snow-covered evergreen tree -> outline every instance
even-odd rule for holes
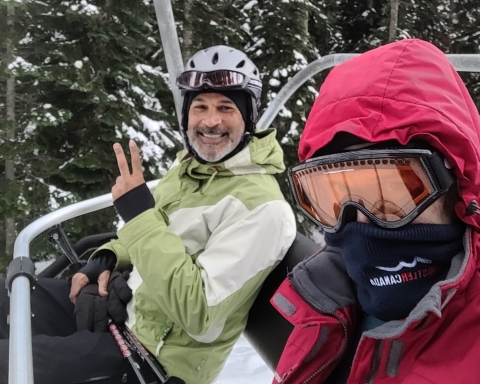
[[[125,146],[132,137],[142,145],[147,179],[155,178],[165,172],[175,153],[181,146],[175,110],[152,0],[135,2],[103,0],[54,0],[47,2],[32,0],[13,1],[0,0],[0,12],[7,17],[0,18],[0,137],[0,271],[7,261],[6,243],[14,220],[16,233],[41,215],[63,205],[108,192],[118,173],[111,145],[118,140]],[[262,113],[287,81],[313,60],[332,53],[349,52],[360,53],[386,43],[389,37],[391,1],[371,0],[362,3],[343,0],[306,1],[246,0],[219,1],[175,0],[173,4],[184,60],[199,49],[218,44],[227,44],[245,51],[260,68],[264,85]],[[475,0],[458,1],[446,0],[399,0],[396,39],[419,37],[431,42],[448,53],[479,53],[480,35],[477,22],[480,18],[480,4]],[[307,116],[327,71],[304,84],[287,103],[273,123],[283,147],[287,166],[297,163],[296,148]],[[75,219],[66,226],[74,241],[83,235],[113,230],[117,215],[111,210]],[[480,107],[480,82],[478,74],[461,74]],[[315,236],[314,227],[299,215],[299,230]],[[51,251],[39,242],[32,254],[45,256]],[[278,178],[286,197],[291,197],[283,175]]]
[[[7,16],[0,18],[0,34],[3,38],[0,44],[0,85],[0,215],[0,270],[4,269],[12,255],[14,241],[17,229],[32,217],[37,217],[42,213],[48,211],[48,186],[44,184],[40,178],[32,177],[32,169],[28,160],[37,157],[37,153],[28,143],[37,121],[43,119],[43,114],[32,112],[38,109],[38,95],[35,91],[34,85],[38,78],[43,76],[42,68],[30,62],[36,48],[26,32],[41,11],[35,2],[1,1],[0,6],[0,13]]]
[[[23,35],[16,38],[15,55],[3,65],[2,77],[15,76],[17,84],[17,95],[22,95],[21,102],[17,102],[16,134],[14,140],[4,141],[1,153],[7,158],[14,158],[16,172],[15,183],[9,183],[8,193],[21,199],[16,204],[11,201],[6,203],[7,209],[15,208],[17,231],[40,215],[61,205],[109,192],[118,173],[112,146],[118,140],[125,146],[130,138],[135,139],[142,147],[147,179],[159,177],[168,167],[176,150],[180,147],[173,102],[167,82],[166,69],[158,65],[159,39],[153,6],[150,2],[57,1],[48,2],[22,2],[27,20],[20,29]],[[110,210],[74,220],[67,228],[75,239],[84,234],[111,231],[116,214]],[[32,202],[38,200],[38,206],[32,207]]]

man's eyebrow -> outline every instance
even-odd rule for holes
[[[235,103],[231,100],[227,98],[223,99],[222,98],[219,102],[223,104],[233,104]],[[205,102],[205,100],[201,97],[197,97],[191,102]]]

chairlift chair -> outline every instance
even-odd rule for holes
[[[11,298],[10,321],[9,384],[33,384],[32,339],[31,329],[30,288],[35,279],[34,266],[30,258],[29,246],[32,241],[37,235],[70,219],[112,206],[111,194],[106,194],[101,196],[61,208],[38,219],[30,224],[20,232],[15,241],[13,259],[8,269],[7,280]],[[289,271],[298,263],[314,253],[318,248],[318,244],[298,233],[295,241],[282,262],[270,275],[263,286],[250,312],[249,319],[245,333],[246,337],[272,371],[274,370],[292,327],[285,319],[277,313],[269,303],[269,299]],[[179,120],[181,115],[181,95],[174,81],[182,70],[183,64],[170,0],[154,0],[155,8],[177,113]],[[257,123],[257,130],[264,130],[268,128],[286,102],[301,85],[314,76],[326,69],[331,68],[359,54],[344,53],[324,56],[311,63],[293,76],[272,101]],[[480,54],[448,54],[447,56],[458,72],[480,72]],[[89,250],[96,248],[116,235],[113,232],[106,234],[96,234],[83,239],[72,247],[80,256]],[[65,256],[61,257],[39,275],[43,277],[54,277],[60,274],[73,263]],[[154,189],[159,182],[157,180],[146,183],[150,189]]]

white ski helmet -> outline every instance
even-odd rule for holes
[[[258,117],[258,112],[262,87],[259,70],[244,52],[228,46],[218,45],[199,51],[192,56],[186,63],[184,72],[177,79],[177,85],[182,92],[182,95],[190,91],[197,91],[205,89],[232,90],[243,90],[251,96],[251,111],[249,111],[251,122],[245,122],[250,131],[254,131],[256,122]],[[183,113],[188,113],[185,107]]]

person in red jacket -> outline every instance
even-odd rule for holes
[[[480,193],[480,120],[477,108],[462,81],[445,55],[431,44],[417,39],[409,39],[380,47],[345,62],[330,72],[312,109],[301,137],[298,152],[301,163],[289,170],[289,179],[295,201],[304,214],[325,231],[326,247],[294,268],[271,299],[272,304],[294,326],[276,369],[274,383],[293,384],[310,383],[455,384],[480,382],[480,217],[477,203]]]

